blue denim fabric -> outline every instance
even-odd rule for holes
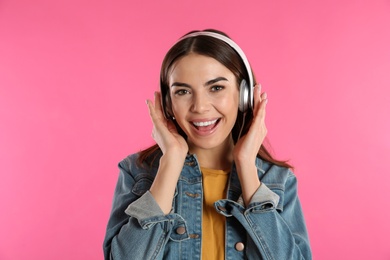
[[[195,155],[188,155],[186,159],[177,185],[171,213],[165,216],[149,191],[158,168],[158,157],[153,167],[145,166],[140,167],[136,165],[137,154],[132,154],[119,163],[120,173],[115,191],[112,208],[103,245],[105,259],[132,259],[136,260],[163,259],[172,260],[201,259],[202,219],[202,204],[203,200],[201,171]],[[226,218],[225,259],[237,260],[242,259],[273,259],[277,260],[298,259],[311,259],[311,251],[306,227],[302,210],[297,194],[297,181],[295,175],[288,169],[257,159],[256,163],[261,184],[248,206],[244,206],[241,196],[241,189],[234,163],[231,170],[227,198],[215,202],[215,209]],[[244,245],[244,250],[238,251],[235,246],[240,242]]]

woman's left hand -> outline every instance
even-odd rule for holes
[[[259,150],[265,138],[267,131],[265,124],[265,116],[267,100],[267,93],[261,93],[261,86],[256,84],[254,91],[254,101],[253,118],[252,123],[247,133],[238,140],[233,150],[233,156],[240,181],[242,190],[242,195],[245,205],[249,205],[252,197],[259,187],[261,183],[258,177],[255,161]]]

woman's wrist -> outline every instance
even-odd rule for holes
[[[257,170],[257,168],[254,162],[250,163],[248,162],[246,163],[236,163],[236,167],[239,179],[241,184],[242,194],[243,199],[245,203],[245,205],[248,205],[251,200],[251,199],[259,187],[261,183],[258,177]]]
[[[184,161],[187,155],[187,151],[182,150],[178,149],[170,149],[163,153],[162,157],[160,159],[160,164],[162,160],[163,161],[168,164],[174,163],[172,164],[180,163],[182,167],[184,163]]]
[[[174,154],[166,153],[160,158],[160,162],[158,171],[156,176],[150,189],[151,194],[159,205],[162,211],[167,214],[171,211],[172,203],[177,182],[181,172],[184,163],[185,157],[179,154]]]

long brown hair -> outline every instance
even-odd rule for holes
[[[251,73],[247,71],[241,57],[239,55],[233,48],[223,41],[213,37],[202,35],[197,35],[199,36],[189,37],[178,41],[167,53],[162,63],[160,74],[160,85],[162,98],[166,106],[170,106],[171,102],[169,91],[169,75],[172,67],[177,60],[191,53],[195,53],[213,58],[218,61],[230,70],[235,76],[237,80],[237,85],[239,85],[242,79],[246,79],[248,83],[248,73]],[[239,110],[236,122],[232,130],[232,137],[235,144],[238,140],[241,128],[242,128],[241,136],[246,134],[252,122],[253,116],[252,111],[244,114]],[[269,140],[265,140],[258,151],[258,157],[264,160],[283,167],[292,168],[292,166],[285,161],[275,159],[274,157],[265,146],[265,143],[269,144]],[[153,163],[157,151],[161,152],[160,147],[156,144],[139,152],[138,163],[141,163],[146,161]],[[174,122],[179,133],[186,139],[188,137],[175,121]],[[212,29],[207,29],[206,31],[222,34],[228,38],[228,35],[220,31]],[[191,31],[185,35],[196,32],[197,31]],[[252,73],[255,83],[255,78]]]

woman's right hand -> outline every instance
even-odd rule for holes
[[[171,120],[167,120],[164,115],[162,109],[160,92],[155,92],[155,99],[154,103],[149,100],[146,101],[153,124],[152,136],[163,152],[163,156],[160,158],[158,171],[151,187],[150,192],[161,209],[164,214],[169,214],[172,208],[172,203],[177,182],[183,166],[188,150],[188,146],[186,141],[178,132],[174,124]]]
[[[162,111],[161,96],[161,92],[155,92],[154,99],[154,104],[151,100],[146,100],[147,106],[148,104],[149,114],[153,123],[152,137],[156,142],[162,151],[164,155],[180,156],[184,158],[187,154],[188,150],[188,146],[186,141],[178,132],[174,123],[170,120],[166,119]]]

